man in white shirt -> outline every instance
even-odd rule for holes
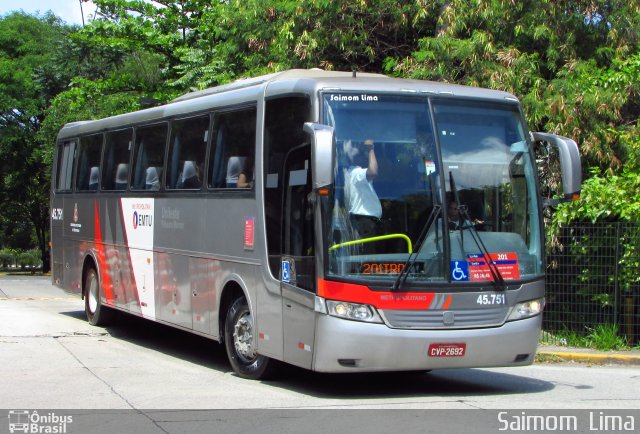
[[[382,214],[382,208],[378,197],[371,182],[378,175],[378,165],[375,154],[373,140],[367,139],[362,150],[354,145],[350,139],[344,142],[344,152],[351,165],[345,171],[345,201],[352,224],[362,239],[375,235],[377,224]],[[355,163],[363,157],[367,160],[367,168]]]

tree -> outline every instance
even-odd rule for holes
[[[294,68],[313,68],[383,72],[399,76],[452,82],[508,90],[520,98],[531,127],[566,135],[578,140],[590,179],[584,190],[603,191],[601,185],[610,186],[622,196],[634,197],[632,178],[640,172],[639,116],[640,112],[640,5],[630,0],[440,0],[429,2],[422,0],[220,0],[212,2],[207,0],[96,0],[97,18],[83,28],[63,26],[55,16],[34,17],[16,13],[0,19],[0,199],[12,201],[0,213],[4,238],[17,240],[26,222],[34,226],[38,245],[45,252],[49,176],[53,145],[58,129],[66,122],[104,117],[141,108],[140,96],[150,96],[165,102],[186,91],[218,85],[240,78]],[[598,202],[585,215],[598,215],[605,201]],[[620,218],[629,218],[627,213],[615,211]],[[582,208],[569,208],[576,214]]]
[[[0,199],[5,205],[0,210],[3,221],[12,226],[30,222],[46,270],[48,265],[47,244],[48,211],[50,174],[50,161],[46,157],[45,145],[36,138],[44,119],[47,106],[56,93],[63,87],[64,78],[55,76],[47,66],[53,64],[55,50],[65,38],[66,29],[56,17],[50,14],[40,17],[29,16],[23,13],[14,13],[0,19]]]
[[[417,0],[392,1],[388,0],[365,1],[293,0],[270,1],[260,0],[210,2],[197,0],[146,2],[131,0],[95,0],[98,7],[98,19],[82,32],[103,44],[139,49],[162,55],[165,60],[164,76],[179,90],[192,90],[225,83],[237,78],[262,74],[290,68],[306,68],[319,67],[327,69],[381,71],[384,61],[389,57],[402,57],[410,54],[418,38],[435,31],[437,12],[445,2],[425,2]]]
[[[439,17],[437,34],[419,40],[419,49],[399,62],[387,62],[387,70],[396,74],[507,90],[521,98],[530,124],[535,128],[573,137],[580,145],[587,164],[612,173],[620,170],[628,153],[628,145],[619,141],[621,135],[612,131],[627,130],[638,118],[638,76],[629,70],[637,61],[639,43],[640,7],[637,2],[626,0],[571,1],[537,0],[518,2],[511,0],[486,1],[456,0],[447,3]]]

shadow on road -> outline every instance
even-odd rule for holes
[[[94,327],[98,330],[104,330],[114,338],[129,342],[139,346],[161,352],[170,356],[214,369],[223,372],[231,371],[223,346],[215,341],[178,329],[121,312],[116,313],[113,324],[105,328]],[[61,312],[61,314],[86,322],[86,316],[84,310]]]
[[[540,393],[553,389],[555,384],[528,377],[517,375],[518,368],[513,369],[513,374],[480,369],[464,369],[438,370],[430,372],[341,374],[326,374],[313,372],[284,364],[276,379],[268,383],[272,386],[316,397],[352,399],[414,397],[431,397],[436,396],[449,399],[459,397]],[[112,337],[163,353],[167,355],[222,372],[227,373],[231,371],[223,345],[209,339],[167,326],[119,312],[113,325],[105,329]],[[69,311],[60,313],[82,321],[86,321],[84,311]]]

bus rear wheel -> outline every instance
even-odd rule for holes
[[[268,357],[258,354],[255,346],[254,339],[255,329],[252,315],[246,300],[244,297],[238,297],[230,306],[227,311],[224,329],[224,333],[226,352],[232,368],[237,375],[243,378],[252,379],[268,379],[274,375],[276,361]]]
[[[94,268],[90,268],[87,272],[85,278],[84,294],[85,298],[85,312],[89,323],[95,326],[105,326],[109,324],[113,317],[113,312],[107,307],[102,305],[100,285],[97,273]]]

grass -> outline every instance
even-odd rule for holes
[[[42,271],[38,270],[24,270],[14,269],[10,269],[8,270],[0,270],[0,276],[6,275],[9,276],[46,276],[51,274],[49,273],[43,273]]]
[[[625,337],[618,336],[618,328],[616,325],[608,324],[601,324],[589,330],[587,337],[589,344],[589,346],[602,351],[623,350],[628,350],[630,348]]]
[[[534,363],[560,363],[565,362],[563,358],[556,355],[550,354],[541,354],[539,353],[535,355]]]
[[[586,333],[582,335],[573,330],[565,329],[554,333],[544,332],[541,339],[541,344],[554,345],[558,345],[581,348],[590,348],[602,351],[612,351],[631,350],[626,338],[618,335],[618,326],[614,324],[601,324],[594,327],[586,327]]]

